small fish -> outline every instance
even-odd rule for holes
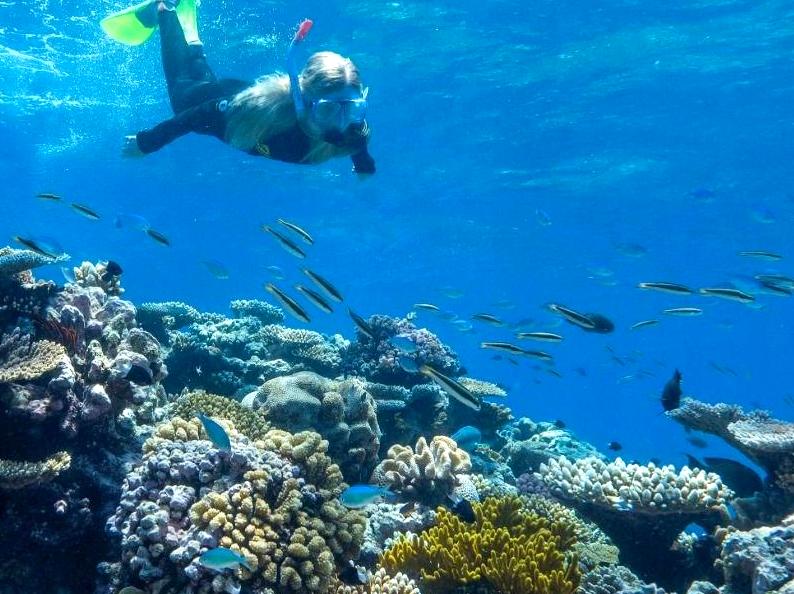
[[[14,241],[26,248],[40,255],[53,259],[57,259],[60,256],[52,250],[51,246],[47,246],[32,238],[27,238],[20,236],[13,236]]]
[[[555,369],[551,368],[548,368],[544,370],[549,374],[559,378],[562,378],[563,376],[560,372]]]
[[[639,258],[645,256],[648,252],[647,248],[639,244],[635,243],[618,243],[615,247],[618,252],[625,256],[633,258]]]
[[[558,419],[553,422],[554,426],[559,429],[565,429],[567,425],[566,424],[565,422],[559,419]]]
[[[61,196],[56,194],[47,192],[43,192],[36,195],[36,197],[46,200],[55,201],[59,201],[63,198]]]
[[[296,244],[293,241],[267,225],[263,225],[262,230],[271,234],[287,252],[297,257],[302,259],[306,257],[306,253]]]
[[[478,443],[482,441],[482,432],[477,428],[470,425],[466,425],[457,430],[451,437],[458,445],[460,447],[464,449],[469,449]]]
[[[217,421],[201,413],[196,413],[196,417],[200,420],[210,441],[219,449],[227,451],[231,451],[231,444],[229,436],[226,431]]]
[[[145,231],[150,227],[150,223],[143,216],[131,213],[118,213],[114,218],[114,228],[129,228],[141,231]]]
[[[61,270],[62,275],[66,281],[66,282],[73,283],[75,282],[74,269],[66,266],[62,266],[60,270]]]
[[[684,317],[691,317],[698,316],[702,315],[703,311],[702,309],[694,307],[679,307],[677,308],[666,309],[662,312],[669,315]]]
[[[229,272],[225,265],[221,262],[217,260],[204,260],[201,262],[211,275],[220,280],[225,280],[229,279]]]
[[[449,510],[459,517],[463,522],[472,523],[477,519],[472,504],[469,500],[463,498],[456,494],[450,494],[448,498],[447,506]]]
[[[433,304],[429,303],[417,303],[413,305],[413,309],[435,312],[439,312],[441,311],[439,307]]]
[[[593,325],[592,328],[587,328],[583,327],[584,330],[591,332],[600,333],[604,334],[613,332],[615,327],[613,322],[604,315],[597,313],[585,313],[586,318],[590,320]]]
[[[408,373],[419,373],[419,366],[416,361],[412,358],[408,356],[403,354],[398,357],[398,363],[401,368]]]
[[[500,351],[509,353],[517,355],[524,355],[528,352],[522,348],[512,344],[504,342],[481,342],[480,347],[483,349],[487,349]]]
[[[331,299],[337,302],[342,302],[343,298],[342,294],[327,280],[318,274],[307,268],[302,268],[302,272],[307,276]]]
[[[352,560],[348,560],[347,565],[338,572],[339,579],[345,584],[349,586],[359,586],[367,584],[370,578],[369,573],[366,568],[360,565],[356,565]]]
[[[487,313],[478,313],[471,316],[472,320],[480,321],[486,323],[495,327],[502,327],[506,324],[497,317]]]
[[[171,246],[170,240],[163,234],[151,228],[147,228],[145,231],[147,235],[151,238],[156,242],[164,246]]]
[[[633,330],[639,329],[656,325],[660,322],[654,319],[650,319],[648,320],[644,320],[636,323],[631,326],[630,329]]]
[[[370,339],[373,340],[375,339],[375,334],[368,322],[349,308],[348,309],[348,313],[351,318],[354,322],[359,331],[361,332]]]
[[[352,509],[358,509],[370,504],[385,500],[391,502],[396,501],[397,495],[385,487],[375,485],[363,484],[356,484],[349,487],[343,491],[339,498],[340,502],[345,506]]]
[[[111,280],[120,276],[123,272],[122,267],[116,262],[112,260],[108,260],[105,265],[105,269],[101,275],[101,280],[106,283],[110,282]]]
[[[450,396],[462,404],[474,410],[479,411],[481,407],[480,401],[467,389],[458,382],[450,378],[427,365],[423,365],[418,369],[422,374],[430,378]]]
[[[561,335],[549,332],[520,332],[516,334],[516,338],[521,339],[525,339],[548,342],[559,342],[563,340],[563,337]]]
[[[587,316],[559,304],[552,303],[547,306],[551,311],[560,315],[567,321],[584,329],[589,330],[593,330],[596,326],[594,322]]]
[[[633,510],[633,505],[620,496],[605,496],[608,501],[613,508],[619,511],[629,511]]]
[[[688,442],[695,447],[702,449],[707,448],[708,444],[703,438],[696,436],[691,436],[687,438]]]
[[[316,292],[300,284],[296,284],[295,289],[302,294],[319,309],[325,313],[332,313],[333,309],[330,304],[327,303],[323,297]]]
[[[412,513],[416,510],[417,506],[416,501],[409,501],[400,507],[398,511],[404,517],[410,517]]]
[[[769,283],[794,290],[794,278],[783,275],[775,274],[761,274],[753,276],[755,280],[762,283]]]
[[[417,352],[418,348],[415,342],[407,335],[397,335],[388,339],[390,344],[399,350],[405,353],[412,354]]]
[[[623,449],[623,445],[616,441],[610,441],[607,445],[608,449],[612,451],[619,451]]]
[[[741,251],[737,253],[739,256],[756,258],[769,261],[776,261],[780,260],[784,257],[776,253],[765,251]]]
[[[82,204],[76,203],[70,203],[73,210],[85,217],[92,220],[96,220],[100,219],[100,215],[88,206]]]
[[[283,280],[285,277],[283,270],[280,267],[273,265],[264,268],[272,275],[275,280]]]
[[[281,218],[277,219],[277,221],[279,224],[299,235],[304,242],[309,245],[313,245],[314,241],[310,234],[303,229],[297,225],[286,220]]]
[[[654,290],[666,293],[686,295],[692,294],[695,292],[690,288],[680,284],[668,282],[640,282],[637,286],[638,288],[646,290]]]
[[[293,299],[270,282],[265,285],[265,290],[272,294],[291,315],[297,319],[305,323],[309,323],[311,320],[306,311]]]
[[[755,298],[751,295],[737,289],[715,287],[713,288],[700,288],[699,293],[703,295],[719,297],[743,303],[750,303],[755,301]]]
[[[217,547],[203,553],[199,558],[199,563],[203,566],[207,568],[219,571],[225,569],[236,569],[239,565],[250,571],[253,571],[244,556],[236,552],[224,547]]]
[[[660,399],[663,409],[666,412],[679,408],[682,394],[681,383],[682,376],[679,370],[675,369],[673,376],[665,385]]]

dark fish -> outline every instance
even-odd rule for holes
[[[750,303],[755,301],[755,298],[751,295],[737,289],[731,288],[712,287],[708,288],[701,288],[699,291],[701,295],[714,296],[744,303]]]
[[[151,228],[147,228],[146,232],[148,236],[158,243],[164,246],[170,246],[171,244],[170,240],[166,236],[159,232]]]
[[[333,308],[324,299],[323,297],[316,292],[302,285],[298,284],[294,288],[301,293],[320,310],[326,313],[333,313]]]
[[[302,272],[307,276],[331,299],[337,302],[343,302],[343,295],[327,280],[318,274],[307,268],[302,268]]]
[[[75,211],[83,216],[92,220],[98,220],[100,217],[100,215],[88,206],[77,203],[72,203],[71,206]]]
[[[364,335],[373,340],[375,339],[375,335],[371,327],[366,320],[357,314],[348,307],[348,312],[350,317],[351,317],[359,331],[361,331]]]
[[[304,242],[310,245],[313,245],[314,241],[310,234],[296,224],[292,223],[281,218],[278,218],[277,222],[288,229],[299,235]]]
[[[610,441],[607,445],[608,449],[612,451],[619,451],[623,449],[623,447],[619,442],[615,441]]]
[[[684,454],[687,458],[687,466],[691,469],[699,468],[702,469],[706,469],[706,465],[701,462],[693,456],[689,454]]]
[[[294,300],[282,291],[272,284],[270,283],[265,285],[265,290],[272,294],[293,317],[305,323],[310,323],[310,317],[302,307]]]
[[[546,369],[547,373],[556,377],[561,378],[563,377],[561,373],[558,371],[554,369],[548,368],[550,369]]]
[[[306,253],[296,244],[293,241],[267,225],[263,225],[261,229],[273,235],[281,246],[288,252],[297,257],[302,259],[306,257]]]
[[[553,422],[554,426],[559,429],[565,429],[567,424],[563,421],[559,419],[558,419]]]
[[[101,280],[106,283],[111,281],[114,278],[119,276],[123,273],[123,269],[116,261],[108,260],[105,266],[105,270],[103,272],[101,276]]]
[[[682,377],[680,372],[676,369],[671,379],[665,384],[661,397],[661,403],[664,411],[670,411],[676,409],[680,406],[680,400],[682,395],[681,382]]]
[[[703,449],[708,447],[708,443],[702,438],[697,436],[691,436],[687,438],[688,442],[695,447]]]
[[[480,321],[491,325],[497,327],[501,327],[505,325],[505,323],[497,317],[487,313],[478,313],[471,316],[472,320]]]
[[[782,259],[783,256],[778,254],[766,251],[739,251],[738,256],[751,257],[771,261],[776,261]]]
[[[551,311],[560,315],[567,321],[584,329],[589,330],[593,330],[595,327],[595,323],[586,315],[578,312],[559,304],[552,303],[547,306]]]
[[[585,314],[588,319],[590,319],[593,325],[591,328],[582,328],[587,331],[599,333],[609,333],[613,332],[615,327],[613,322],[603,315],[596,313]]]
[[[63,198],[62,197],[58,195],[53,193],[44,192],[36,195],[39,198],[47,200],[55,201],[59,201]]]
[[[642,282],[637,285],[639,289],[654,290],[667,293],[688,295],[693,293],[694,291],[690,288],[680,284],[667,282]]]
[[[736,496],[740,498],[750,497],[756,493],[763,490],[763,479],[752,469],[736,460],[718,457],[705,457],[702,463],[687,453],[689,467],[696,467],[718,474],[725,485],[735,492]]]
[[[526,354],[526,350],[522,348],[512,344],[504,342],[481,342],[480,348],[485,349],[496,350],[513,354],[522,355]]]
[[[43,256],[54,259],[58,258],[58,255],[47,249],[36,241],[32,239],[19,236],[13,236],[14,241],[28,249]]]
[[[417,505],[416,501],[409,501],[401,506],[398,511],[402,515],[405,517],[409,517],[416,509]]]
[[[366,568],[355,564],[352,560],[348,560],[348,564],[338,573],[340,580],[345,584],[352,586],[358,586],[367,584],[369,581],[369,574]]]
[[[468,523],[472,523],[477,519],[472,505],[470,501],[459,496],[453,495],[449,495],[448,500],[447,507],[464,522]]]
[[[462,404],[474,410],[479,411],[481,406],[480,401],[466,388],[458,382],[450,378],[427,365],[423,365],[418,369],[422,374],[428,377],[446,392],[450,396]]]

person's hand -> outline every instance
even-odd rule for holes
[[[122,156],[126,158],[139,158],[146,155],[140,149],[138,145],[136,135],[126,135],[124,141],[122,148]]]

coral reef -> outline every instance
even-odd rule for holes
[[[506,459],[507,463],[516,475],[538,470],[541,464],[549,462],[550,459],[562,456],[572,460],[587,458],[605,459],[603,455],[588,443],[578,440],[570,431],[558,428],[550,423],[534,423],[528,419],[523,418],[499,433],[506,441],[500,452]]]
[[[376,464],[380,441],[380,433],[375,402],[363,382],[355,378],[340,381],[330,380],[311,372],[301,372],[289,376],[273,378],[264,383],[250,399],[250,406],[255,411],[261,411],[274,426],[293,432],[312,429],[320,433],[330,444],[330,453],[339,463],[346,478],[352,482],[361,482],[362,478],[368,476]],[[244,404],[249,405],[249,397]]]
[[[477,491],[470,477],[471,463],[468,453],[457,445],[451,438],[444,436],[434,436],[428,445],[424,437],[420,437],[414,448],[397,444],[388,449],[387,456],[376,467],[370,480],[375,484],[387,486],[394,492],[400,493],[427,505],[434,505],[443,502],[452,492],[468,500],[478,501]]]
[[[646,584],[626,567],[618,565],[604,565],[591,570],[583,576],[576,594],[664,594],[665,590],[653,584]]]
[[[388,575],[384,569],[380,568],[375,573],[370,575],[367,585],[352,586],[341,584],[335,584],[330,591],[336,594],[421,594],[415,582],[404,574],[399,572],[394,575]]]
[[[496,592],[515,594],[531,592],[539,594],[550,593],[561,594],[574,592],[579,582],[578,561],[568,552],[575,541],[575,536],[567,525],[553,522],[523,510],[521,500],[517,498],[493,498],[474,505],[475,521],[469,525],[446,509],[439,509],[436,525],[419,535],[411,535],[400,538],[382,555],[381,564],[387,571],[405,571],[408,575],[419,577],[425,591],[446,591],[457,586],[487,582]]]
[[[52,480],[63,471],[68,470],[71,464],[71,456],[66,452],[58,452],[44,461],[38,462],[24,462],[4,460],[0,460],[0,489],[21,489],[33,485],[38,485]]]
[[[201,391],[196,391],[183,394],[170,406],[170,414],[184,418],[189,418],[200,412],[208,416],[225,419],[231,422],[235,428],[251,440],[257,440],[264,439],[271,426],[262,411],[254,411],[243,406],[238,402],[228,397],[211,394]]]
[[[386,547],[390,545],[393,539],[400,533],[418,533],[435,523],[436,518],[435,509],[417,503],[409,513],[401,510],[404,504],[393,504],[381,502],[371,506],[368,516],[363,545],[361,549],[360,561],[370,566],[374,565]]]
[[[118,296],[123,294],[124,290],[121,286],[120,276],[104,276],[107,269],[107,263],[101,263],[94,264],[85,260],[79,267],[73,268],[74,283],[81,287],[99,287],[106,295]]]

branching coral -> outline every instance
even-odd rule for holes
[[[264,324],[281,324],[284,320],[284,315],[281,309],[261,300],[235,300],[230,303],[230,308],[236,317],[253,317],[258,319]]]
[[[420,437],[415,448],[396,444],[389,449],[386,458],[380,462],[373,472],[371,481],[376,484],[387,486],[395,492],[400,492],[427,504],[441,503],[451,492],[457,492],[466,499],[478,501],[476,488],[470,479],[471,463],[469,455],[450,438],[445,436],[434,436],[429,445],[424,437]]]
[[[59,344],[45,340],[30,342],[29,337],[22,336],[18,331],[11,335],[3,338],[0,348],[0,354],[3,358],[0,368],[0,383],[8,383],[32,381],[57,368],[60,362],[67,356],[65,348]]]
[[[66,452],[59,452],[41,462],[25,462],[6,460],[0,460],[0,489],[19,489],[48,482],[52,480],[61,473],[69,469],[71,462],[71,456]]]
[[[263,439],[271,427],[262,411],[253,411],[244,407],[238,402],[228,397],[211,394],[201,391],[182,394],[173,404],[170,412],[175,416],[186,418],[192,417],[199,412],[212,417],[229,420],[243,434],[252,440]]]
[[[445,591],[456,586],[475,584],[484,580],[501,594],[569,594],[576,589],[580,578],[576,556],[568,553],[575,542],[575,535],[567,524],[554,522],[524,510],[521,500],[516,497],[487,499],[484,503],[474,505],[475,521],[469,524],[445,509],[438,510],[437,524],[421,534],[401,537],[382,557],[381,564],[387,571],[401,570],[421,578],[428,590]]]

